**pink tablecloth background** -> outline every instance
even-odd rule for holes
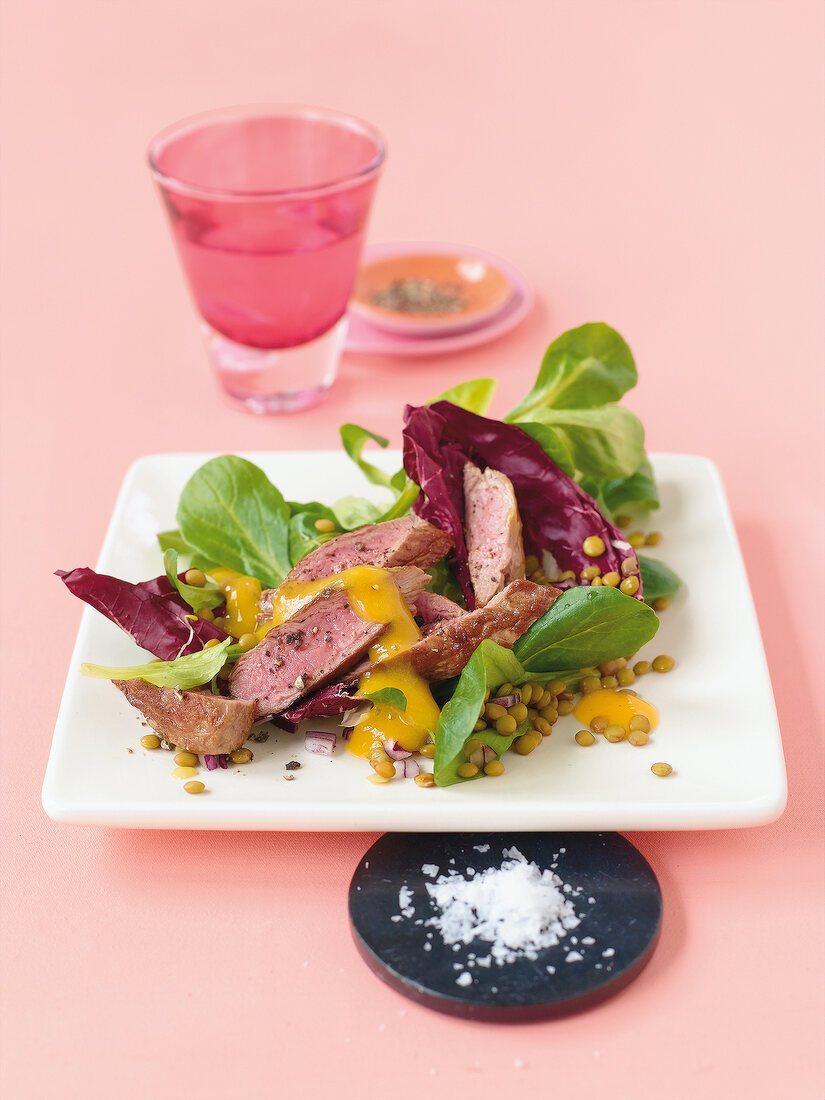
[[[822,289],[822,2],[471,2],[351,0],[154,0],[41,5],[4,0],[3,13],[3,625],[2,1091],[9,1100],[266,1097],[353,1100],[575,1096],[670,1100],[815,1100],[822,1097]],[[528,388],[546,343],[563,329],[594,318],[612,322],[633,345],[642,379],[627,403],[645,419],[650,449],[706,454],[721,467],[759,610],[791,777],[789,810],[775,825],[745,831],[633,835],[661,879],[665,898],[664,936],[648,970],[618,998],[574,1019],[512,1028],[463,1023],[422,1010],[386,989],[360,962],[350,941],[345,907],[348,878],[371,836],[125,832],[57,826],[43,815],[38,794],[80,609],[50,575],[54,568],[94,563],[121,478],[135,456],[159,450],[334,447],[339,423],[354,419],[399,440],[401,406],[473,375],[500,376],[499,413]],[[540,305],[519,331],[478,352],[421,363],[349,358],[326,405],[295,418],[254,420],[221,404],[207,371],[198,331],[142,157],[147,139],[166,122],[214,105],[262,100],[325,103],[369,117],[388,134],[391,150],[369,237],[467,241],[509,257],[537,287]]]

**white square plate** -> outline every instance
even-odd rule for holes
[[[65,822],[125,827],[226,829],[467,831],[496,827],[512,830],[642,830],[723,828],[767,823],[781,814],[786,798],[785,769],[772,692],[750,590],[718,473],[707,459],[682,455],[658,455],[653,460],[663,505],[652,523],[665,534],[660,554],[686,583],[663,616],[658,635],[639,655],[647,659],[664,652],[674,655],[678,667],[669,675],[648,674],[639,683],[641,693],[660,709],[660,724],[646,747],[598,742],[586,749],[572,740],[578,725],[572,716],[560,720],[547,740],[529,757],[507,754],[504,777],[437,789],[422,789],[409,779],[378,786],[365,782],[369,767],[339,744],[331,758],[306,753],[302,737],[275,729],[247,767],[202,774],[209,791],[193,798],[170,775],[174,765],[169,752],[143,750],[141,717],[108,682],[80,676],[81,660],[117,666],[139,663],[143,654],[123,632],[90,608],[85,608],[56,726],[43,789],[43,806],[51,818]],[[210,454],[151,455],[136,462],[125,478],[97,569],[136,582],[163,572],[155,533],[175,526],[177,498],[187,479]],[[250,454],[289,499],[328,501],[352,494],[380,496],[381,491],[365,484],[341,451]],[[284,764],[293,757],[303,763],[293,782],[284,782]],[[654,761],[667,761],[675,772],[664,780],[649,771]],[[399,467],[400,455],[386,452],[377,460],[389,470]],[[81,563],[54,563],[68,569]]]

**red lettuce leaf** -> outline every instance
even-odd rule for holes
[[[357,684],[357,680],[350,683],[333,683],[311,692],[294,705],[271,719],[277,726],[293,733],[299,723],[310,718],[333,716],[362,705],[365,700],[353,697]]]
[[[224,631],[200,618],[191,619],[192,610],[182,599],[164,575],[145,582],[135,584],[82,567],[69,571],[55,571],[71,592],[100,612],[130,635],[139,645],[161,660],[168,661],[179,656],[199,651],[209,639],[222,640],[228,636]]]
[[[621,531],[612,525],[601,513],[595,501],[546,454],[540,444],[518,427],[480,416],[442,400],[430,406],[405,408],[404,467],[409,477],[422,489],[413,511],[453,535],[455,546],[450,559],[470,610],[475,607],[463,531],[464,517],[463,467],[468,461],[503,472],[513,484],[523,525],[525,551],[541,559],[545,550],[552,554],[561,571],[573,570],[577,577],[586,566],[597,565],[602,573],[622,571],[622,561],[637,558]],[[607,550],[596,558],[586,555],[581,547],[588,536],[601,536]],[[560,582],[559,587],[574,587],[579,581]],[[642,599],[641,577],[637,598]]]

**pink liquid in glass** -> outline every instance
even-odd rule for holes
[[[266,350],[295,348],[321,338],[343,317],[352,292],[372,199],[384,153],[380,136],[366,124],[333,113],[309,109],[241,108],[195,118],[159,136],[150,151],[150,160],[169,218],[178,252],[197,308],[214,333],[246,348]],[[260,398],[263,375],[252,354],[240,358],[234,348],[225,362],[215,361],[220,378],[230,371],[234,397],[244,370]]]

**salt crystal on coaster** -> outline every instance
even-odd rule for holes
[[[520,1021],[557,1016],[585,1009],[614,994],[640,973],[652,954],[659,934],[662,910],[661,890],[649,864],[627,840],[615,833],[541,833],[431,834],[385,834],[370,848],[353,876],[348,899],[355,946],[375,974],[397,991],[430,1008],[461,1017],[490,1021]]]

